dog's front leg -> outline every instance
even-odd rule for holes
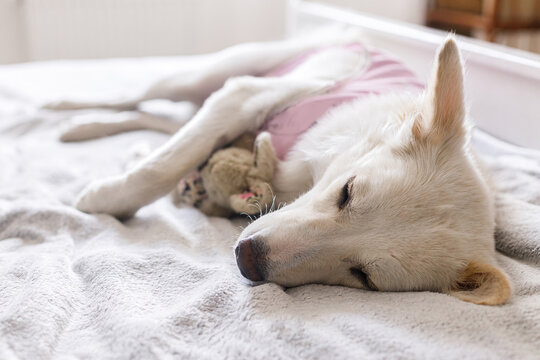
[[[191,170],[204,162],[214,150],[227,144],[243,133],[257,130],[269,114],[314,93],[322,91],[332,85],[333,81],[280,78],[267,78],[241,77],[229,80],[223,88],[213,94],[190,122],[176,133],[172,138],[133,169],[122,175],[93,182],[82,192],[75,205],[78,209],[87,212],[107,213],[119,217],[127,217],[132,215],[141,207],[170,192],[181,178]]]

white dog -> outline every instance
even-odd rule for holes
[[[407,89],[363,97],[342,103],[307,126],[306,131],[279,162],[273,184],[278,201],[288,201],[288,205],[259,218],[244,229],[235,248],[238,265],[243,275],[252,281],[269,281],[289,287],[309,283],[335,284],[382,291],[426,290],[443,292],[473,303],[495,305],[504,303],[511,295],[508,279],[496,265],[494,245],[494,211],[490,189],[469,147],[463,91],[463,75],[459,51],[454,40],[449,37],[437,54],[432,79],[424,92]],[[369,61],[369,52],[353,51],[345,45],[356,42],[353,34],[343,34],[329,39],[295,40],[274,43],[241,45],[218,53],[197,72],[187,72],[158,83],[139,99],[95,104],[64,102],[51,105],[55,109],[102,107],[120,110],[134,109],[140,101],[157,98],[191,101],[202,106],[190,122],[176,132],[168,142],[127,173],[92,183],[80,194],[75,207],[86,212],[108,213],[120,217],[131,216],[141,207],[170,192],[184,175],[204,162],[213,151],[229,143],[243,133],[258,130],[270,119],[310,97],[324,95],[343,82],[364,71]],[[129,112],[126,119],[101,125],[100,135],[141,127],[171,130],[171,126],[144,115]],[[291,59],[306,53],[311,54],[283,76],[261,76]],[[73,128],[67,135],[79,139],[96,135],[96,123]]]

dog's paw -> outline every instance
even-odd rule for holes
[[[71,120],[61,131],[60,140],[64,142],[80,141],[93,139],[116,134],[121,132],[140,129],[141,125],[138,121],[139,113],[127,111],[112,113],[110,111],[96,110],[91,113],[74,116]]]
[[[133,216],[138,209],[133,207],[129,202],[124,200],[129,197],[124,196],[125,181],[121,176],[114,178],[108,178],[92,182],[80,193],[75,203],[75,207],[79,210],[88,213],[104,213],[109,214],[118,218],[127,218]]]
[[[89,140],[107,136],[115,134],[123,130],[123,126],[120,122],[115,122],[117,114],[101,114],[97,113],[95,114],[88,114],[76,116],[65,126],[61,129],[60,138],[61,142],[71,142]]]
[[[61,130],[60,139],[63,142],[72,142],[88,140],[97,138],[102,137],[109,134],[104,134],[104,131],[97,126],[96,123],[72,123],[67,126]]]

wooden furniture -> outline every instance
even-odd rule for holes
[[[434,27],[446,27],[455,30],[455,26],[467,29],[471,29],[481,30],[484,35],[485,40],[493,42],[497,33],[504,30],[513,30],[540,29],[540,0],[533,0],[533,7],[525,13],[520,10],[521,0],[429,0],[427,10],[427,25]],[[505,4],[505,9],[509,12],[509,16],[502,16],[502,8]]]

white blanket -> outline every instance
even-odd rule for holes
[[[92,179],[119,173],[130,160],[130,148],[146,143],[153,148],[167,139],[165,135],[140,131],[88,142],[63,144],[58,141],[59,129],[68,116],[38,110],[35,104],[46,99],[66,97],[84,98],[136,92],[153,79],[185,65],[186,59],[158,59],[58,62],[0,67],[0,359],[146,359],[161,358],[210,359],[374,359],[540,359],[540,153],[517,149],[479,133],[477,145],[501,183],[497,234],[498,258],[513,282],[513,296],[507,305],[496,307],[472,305],[443,294],[425,292],[383,293],[333,286],[311,285],[288,289],[272,284],[248,287],[235,266],[232,248],[244,220],[208,218],[190,207],[176,208],[167,197],[141,210],[133,219],[123,223],[107,215],[86,215],[70,206],[76,194]]]

